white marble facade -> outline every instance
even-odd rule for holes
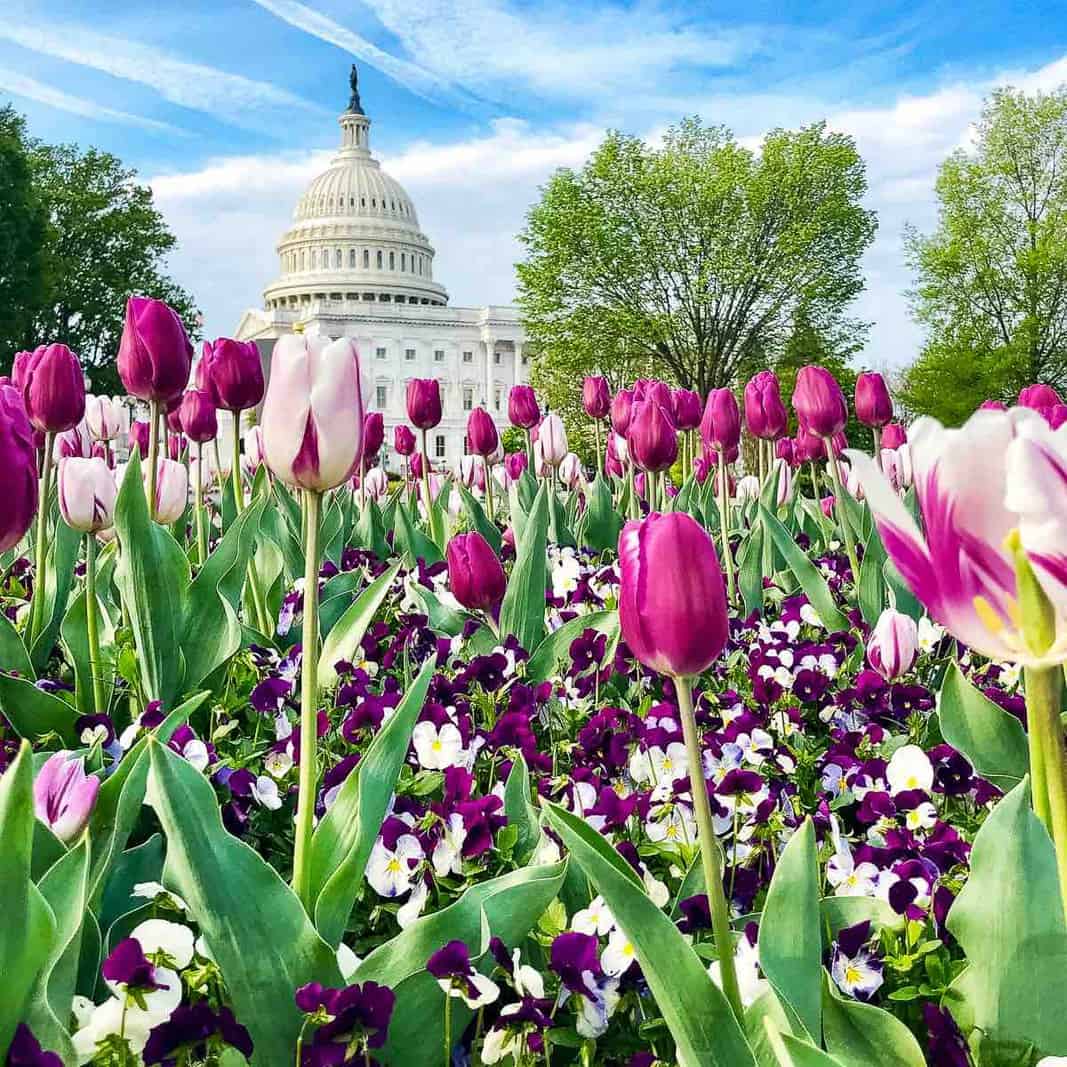
[[[445,287],[433,279],[434,249],[419,227],[415,206],[398,182],[385,173],[368,149],[370,120],[363,112],[353,69],[350,107],[340,116],[341,147],[328,170],[314,179],[296,206],[292,225],[278,241],[279,275],[264,289],[264,306],[244,313],[235,336],[257,342],[269,367],[269,355],[277,338],[298,328],[306,332],[355,338],[361,354],[368,410],[381,410],[386,426],[385,464],[393,471],[400,467],[392,453],[392,428],[405,420],[405,386],[411,378],[437,377],[441,384],[444,415],[440,426],[429,434],[430,458],[440,465],[453,465],[465,451],[466,418],[474,406],[485,406],[503,429],[507,424],[507,395],[512,384],[529,380],[529,356],[516,309],[510,306],[452,307]]]

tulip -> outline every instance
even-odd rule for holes
[[[784,507],[791,495],[794,479],[792,469],[786,459],[775,459],[771,468],[771,476],[777,476],[777,492],[776,503],[778,508]]]
[[[804,366],[798,373],[792,400],[795,411],[802,426],[819,437],[827,438],[843,429],[847,420],[847,410],[843,394],[838,383],[830,372],[817,365]]]
[[[0,512],[0,552],[5,552],[19,543],[29,529],[37,510],[38,496],[37,466],[32,431],[19,390],[14,385],[0,384],[0,496],[6,504]]]
[[[504,597],[507,583],[501,562],[483,536],[475,531],[453,537],[447,544],[446,557],[451,591],[457,600],[469,610],[476,610],[492,615]]]
[[[514,452],[506,455],[504,461],[504,468],[510,481],[518,481],[522,476],[523,472],[527,471],[529,460],[527,454],[523,452]]]
[[[182,429],[181,422],[181,413],[180,408],[182,398],[177,398],[172,407],[170,403],[168,405],[165,419],[168,432],[175,434],[180,434]]]
[[[102,459],[70,457],[59,461],[57,484],[60,511],[65,523],[73,529],[86,533],[94,533],[107,528],[113,524],[117,490],[114,473]]]
[[[711,390],[707,399],[700,427],[702,438],[707,448],[722,452],[738,447],[741,429],[740,414],[736,399],[731,391],[723,388]]]
[[[604,471],[609,475],[622,478],[625,474],[623,454],[626,454],[625,440],[612,431],[609,435],[604,458]],[[622,452],[620,452],[619,442],[622,442]]]
[[[611,405],[611,394],[607,380],[601,376],[585,377],[583,384],[583,408],[589,417],[596,420],[604,419],[610,413]]]
[[[499,435],[493,419],[483,407],[477,407],[470,412],[467,425],[467,439],[471,452],[479,456],[488,457],[495,451],[499,443]]]
[[[263,367],[258,348],[253,341],[242,342],[228,338],[219,338],[212,343],[204,342],[201,362],[198,368],[198,386],[203,376],[217,407],[236,413],[255,407],[262,401],[264,394],[264,382]]]
[[[564,457],[559,466],[559,473],[560,479],[564,486],[571,490],[577,489],[582,481],[582,466],[579,458],[574,452],[568,452]]]
[[[440,423],[442,416],[442,406],[439,382],[435,379],[412,379],[407,383],[406,400],[408,418],[413,425],[424,431],[431,429]]]
[[[179,417],[179,427],[189,439],[199,445],[212,440],[216,437],[218,430],[216,407],[209,392],[193,388],[185,393],[178,411]]]
[[[86,406],[84,376],[78,359],[65,344],[52,344],[38,347],[20,370],[19,376],[27,415],[32,425],[47,434],[53,434],[74,428],[84,418]]]
[[[910,617],[892,608],[883,611],[871,633],[867,648],[867,658],[869,665],[888,682],[897,680],[909,671],[915,660],[918,649],[918,630],[916,622]]]
[[[770,440],[776,439],[784,433],[787,425],[787,415],[781,398],[779,382],[776,375],[772,371],[766,370],[758,373],[746,384],[744,392],[744,411],[746,427],[752,435],[758,438]]]
[[[87,424],[84,419],[79,425],[55,435],[53,450],[53,459],[57,462],[63,458],[74,457],[89,458],[93,452],[93,443]]]
[[[1047,420],[1050,426],[1054,430],[1059,429],[1062,425],[1067,424],[1067,405],[1060,403],[1053,406],[1047,410],[1046,415]]]
[[[65,843],[71,842],[85,827],[94,807],[101,784],[100,778],[85,773],[84,758],[75,756],[67,751],[59,751],[48,758],[37,773],[33,786],[34,808],[37,819],[48,827],[59,840]]]
[[[262,431],[260,426],[256,425],[247,429],[242,437],[243,443],[243,457],[244,469],[249,476],[253,477],[262,465],[264,457]]]
[[[138,451],[142,459],[148,459],[150,432],[150,427],[148,421],[134,420],[131,424],[129,432],[129,447]]]
[[[384,423],[382,413],[377,411],[366,412],[363,423],[362,455],[364,463],[370,463],[377,457],[384,442]]]
[[[673,425],[675,416],[674,407],[674,393],[666,383],[658,380],[652,380],[647,383],[642,399],[647,401],[651,400],[660,405],[671,419]]]
[[[884,449],[896,449],[907,442],[907,433],[903,426],[897,423],[890,423],[883,428],[881,438],[881,447]]]
[[[118,371],[125,387],[131,395],[152,403],[163,403],[182,394],[188,382],[193,351],[184,327],[178,314],[164,302],[145,297],[133,296],[127,302],[125,323],[117,358]]]
[[[1055,389],[1050,386],[1041,383],[1028,386],[1022,389],[1019,394],[1018,401],[1019,406],[1042,412],[1063,402]]]
[[[780,438],[775,445],[775,457],[784,461],[791,466],[799,462],[795,456],[795,446],[793,440],[788,438]]]
[[[394,451],[398,454],[408,457],[414,453],[416,446],[416,440],[414,434],[410,428],[403,424],[399,424],[394,429]]]
[[[389,489],[388,478],[385,471],[379,467],[375,467],[366,473],[362,482],[367,494],[373,499],[379,502],[385,500],[388,495]]]
[[[529,431],[537,425],[541,417],[538,403],[534,389],[527,385],[516,385],[509,390],[508,405],[509,421],[516,427]]]
[[[689,431],[695,429],[699,426],[702,414],[702,407],[699,394],[691,390],[679,388],[674,391],[673,396],[674,415],[676,426],[679,431]]]
[[[471,489],[475,486],[479,465],[473,455],[463,455],[458,461],[456,468],[457,480],[466,487]]]
[[[735,967],[728,907],[724,892],[720,852],[712,824],[700,739],[692,702],[692,681],[720,656],[729,637],[729,619],[722,572],[713,542],[701,526],[682,511],[663,515],[654,512],[641,522],[627,522],[620,536],[618,550],[620,576],[619,619],[622,636],[633,655],[648,668],[672,676],[682,724],[690,775],[690,791],[697,822],[701,858],[712,917],[713,932],[721,965],[723,991],[739,1019],[742,1011]]]
[[[188,473],[184,464],[171,459],[161,458],[158,462],[158,469],[155,484],[155,517],[157,522],[168,525],[178,521],[184,513],[188,502]]]
[[[19,351],[14,354],[10,382],[13,385],[21,392],[25,385],[26,381],[26,370],[33,356],[33,351]]]
[[[760,482],[759,478],[753,475],[745,475],[739,479],[736,488],[736,497],[739,502],[748,502],[759,498],[760,492]]]
[[[1008,409],[1007,405],[999,400],[988,399],[979,404],[979,410],[988,410],[1007,411]]]
[[[628,431],[634,399],[633,390],[621,389],[615,395],[612,401],[610,412],[612,427],[615,433],[625,437]]]
[[[567,435],[561,418],[555,412],[549,412],[542,420],[539,426],[537,439],[544,462],[553,467],[557,467],[568,451]]]
[[[104,396],[86,396],[85,418],[90,432],[95,440],[105,442],[111,441],[129,433],[130,416],[128,406],[119,398],[111,398]]]
[[[904,443],[896,449],[883,449],[881,453],[881,463],[882,469],[890,483],[899,491],[910,487],[913,480],[910,445]]]
[[[886,382],[881,374],[874,372],[860,373],[857,378],[855,388],[855,407],[857,419],[866,426],[876,429],[883,427],[891,421],[893,414],[893,405]]]
[[[651,399],[635,403],[632,411],[627,439],[629,453],[638,467],[649,472],[665,471],[674,464],[678,451],[677,435],[672,418],[658,403]]]

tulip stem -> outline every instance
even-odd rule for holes
[[[149,434],[149,449],[148,462],[149,466],[147,495],[150,518],[155,522],[157,514],[157,488],[158,466],[159,426],[159,402],[153,399],[150,403]]]
[[[303,490],[303,501],[306,524],[301,671],[301,703],[299,781],[294,847],[293,888],[308,914],[312,915],[311,886],[311,843],[313,828],[317,778],[318,618],[319,533],[322,495],[315,490]]]
[[[873,426],[872,430],[874,458],[879,470],[883,470],[881,451],[881,446],[882,428],[879,426]]]
[[[203,566],[206,561],[208,553],[208,543],[203,495],[203,446],[202,442],[197,442],[196,475],[194,486],[194,504],[196,519],[197,553],[199,567]]]
[[[601,452],[600,435],[600,419],[594,419],[595,446],[596,454],[596,469],[598,474],[603,475],[604,469],[604,458]]]
[[[724,450],[719,450],[719,507],[723,562],[727,579],[727,593],[729,602],[733,602],[735,598],[735,588],[734,565],[730,547],[729,528],[729,488],[725,454]]]
[[[429,475],[429,462],[427,438],[427,432],[424,428],[420,430],[422,441],[422,480],[429,532],[431,538],[438,547],[444,547],[441,543],[442,538],[438,536],[437,524],[435,520],[435,511],[431,494]]]
[[[38,506],[35,551],[34,592],[31,609],[28,647],[32,649],[44,621],[45,574],[47,562],[47,540],[48,528],[47,523],[50,501],[53,443],[55,434],[46,431],[41,466],[42,470]]]
[[[97,550],[95,533],[87,532],[85,540],[86,564],[85,593],[86,599],[86,627],[89,655],[89,665],[92,682],[93,704],[94,714],[101,715],[107,712],[99,644],[98,609],[96,590]]]
[[[692,698],[692,677],[675,678],[674,685],[681,719],[689,769],[690,786],[697,825],[700,855],[711,916],[714,941],[719,960],[723,991],[737,1019],[742,1021],[743,1013],[734,957],[735,951],[723,881],[722,853],[714,831],[703,766],[703,756]]]
[[[491,480],[491,474],[488,456],[483,456],[483,461],[486,490],[486,498],[489,523],[494,523],[494,507]]]
[[[835,503],[834,508],[837,520],[842,530],[854,584],[859,584],[859,566],[854,535],[844,507],[844,491],[836,458],[834,455],[832,438],[828,437],[824,439],[827,456],[827,463],[834,492]]]
[[[240,411],[233,411],[234,432],[233,437],[233,450],[231,475],[235,508],[235,516],[240,516],[245,509],[244,492],[241,471]],[[269,636],[271,631],[270,622],[264,604],[264,599],[255,565],[254,556],[249,561],[247,575],[248,583],[256,624],[261,633]]]

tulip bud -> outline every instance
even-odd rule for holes
[[[883,473],[896,490],[900,491],[909,487],[912,483],[913,478],[910,446],[906,442],[895,449],[882,449],[881,454],[881,462]]]
[[[738,501],[745,502],[758,499],[760,494],[760,482],[757,476],[751,475],[745,475],[739,479],[736,488],[736,497]]]
[[[372,499],[381,502],[388,496],[389,487],[387,473],[380,467],[374,467],[364,475],[364,489]]]
[[[0,511],[0,552],[4,552],[18,544],[29,528],[37,511],[38,495],[37,465],[32,431],[19,390],[12,385],[0,384],[0,496],[5,506]]]
[[[370,463],[377,457],[384,442],[384,422],[382,413],[377,411],[367,412],[364,418],[363,425],[362,458],[364,463]]]
[[[243,446],[242,467],[251,478],[258,471],[264,460],[262,430],[260,426],[256,425],[249,428],[242,436]]]
[[[397,454],[405,456],[410,456],[415,452],[416,446],[416,440],[413,432],[407,425],[399,424],[394,429],[394,450]]]
[[[143,400],[165,402],[182,394],[188,382],[193,351],[184,327],[177,313],[162,301],[133,295],[127,302],[125,323],[117,358],[118,371],[125,387],[130,394]]]
[[[490,613],[502,602],[506,589],[506,579],[499,559],[482,535],[476,532],[454,536],[447,545],[446,555],[450,587],[455,598],[466,608]]]
[[[1060,396],[1055,389],[1047,385],[1039,383],[1024,387],[1019,393],[1018,402],[1019,406],[1041,411],[1062,403]]]
[[[643,399],[647,401],[653,401],[661,407],[671,420],[673,426],[675,417],[674,404],[674,393],[666,383],[658,380],[651,380],[647,385]]]
[[[675,390],[673,394],[674,414],[676,426],[679,431],[689,431],[698,428],[702,415],[702,407],[699,394],[694,391],[679,388]]]
[[[33,352],[24,350],[16,352],[13,358],[10,384],[14,385],[21,393],[26,383],[26,370],[33,356]]]
[[[86,533],[94,533],[113,526],[115,505],[118,491],[114,473],[103,459],[72,457],[62,459],[58,466],[57,488],[60,511],[66,524],[73,529]]]
[[[621,457],[618,442],[622,442],[625,449],[625,441],[612,431],[609,435],[606,447],[604,468],[607,475],[622,478],[625,473],[624,462]]]
[[[881,427],[889,423],[893,415],[893,405],[886,382],[881,374],[874,372],[862,373],[857,377],[855,389],[855,407],[857,419],[863,424],[870,427]]]
[[[496,426],[492,418],[484,408],[478,406],[470,412],[467,425],[467,437],[469,448],[474,454],[484,457],[490,456],[496,449],[499,443],[499,437]]]
[[[178,410],[180,428],[193,442],[202,443],[214,440],[218,431],[216,408],[210,394],[203,390],[196,389],[185,392]]]
[[[62,458],[75,457],[89,458],[92,454],[92,440],[87,424],[84,420],[76,426],[56,435],[54,440],[53,457],[57,461]]]
[[[798,432],[793,443],[793,451],[794,459],[797,464],[825,459],[827,454],[824,440],[803,426]]]
[[[744,398],[745,423],[750,433],[758,438],[772,440],[779,438],[785,433],[788,419],[781,397],[779,383],[776,375],[772,371],[766,370],[758,373],[745,385]]]
[[[567,435],[561,418],[553,412],[549,412],[542,420],[538,429],[537,441],[541,447],[541,455],[545,462],[553,467],[557,467],[568,451]]]
[[[528,455],[524,452],[514,452],[506,455],[504,461],[504,468],[510,481],[518,481],[526,470],[528,466]]]
[[[583,384],[583,406],[586,413],[591,419],[603,419],[609,414],[611,405],[611,394],[607,380],[601,376],[585,377]]]
[[[165,418],[167,428],[171,433],[178,434],[182,432],[181,417],[181,407],[182,397],[179,397],[168,403]]]
[[[536,395],[532,387],[525,385],[516,385],[510,389],[508,400],[508,408],[509,420],[514,426],[529,430],[537,425],[541,417]]]
[[[634,656],[648,668],[679,678],[699,675],[721,654],[730,633],[723,577],[713,542],[704,529],[683,511],[664,515],[653,513],[641,522],[627,522],[619,538],[620,587],[619,614],[622,635]]]
[[[1067,405],[1060,403],[1053,406],[1047,410],[1046,417],[1050,427],[1054,430],[1058,429],[1067,422]]]
[[[781,438],[776,442],[775,451],[776,458],[783,460],[791,466],[798,462],[795,457],[794,450],[795,450],[794,441],[788,438]]]
[[[738,448],[740,439],[740,413],[736,399],[729,389],[722,388],[709,391],[700,428],[702,440],[709,449],[725,452]]]
[[[129,410],[120,398],[111,398],[104,396],[87,396],[85,418],[90,432],[96,441],[111,441],[129,432],[130,419]]]
[[[442,406],[439,382],[435,379],[412,379],[407,383],[406,400],[408,418],[413,425],[421,430],[428,430],[438,425],[442,417]]]
[[[911,617],[888,607],[883,611],[871,633],[867,647],[867,658],[869,665],[887,681],[893,681],[906,674],[914,663],[918,649],[918,631],[916,623]]]
[[[158,460],[156,492],[156,522],[167,525],[174,523],[184,514],[188,501],[188,473],[184,464],[171,459],[162,458]],[[148,483],[148,471],[144,470],[143,475],[146,488]]]
[[[986,410],[1007,411],[1008,409],[1006,404],[999,400],[987,399],[979,405],[979,410]]]
[[[150,424],[146,421],[136,420],[131,423],[129,434],[129,444],[131,449],[136,448],[139,452],[142,459],[146,459],[149,453],[150,441]]]
[[[232,412],[236,412],[256,407],[264,397],[264,379],[262,363],[257,346],[253,341],[244,342],[220,337],[211,344],[205,343],[197,376],[199,385],[201,367],[216,406]]]
[[[634,403],[632,411],[627,440],[628,447],[636,465],[645,471],[656,472],[671,468],[677,457],[677,434],[671,417],[658,403],[651,399]]]
[[[33,785],[34,807],[37,819],[50,828],[54,835],[65,843],[71,842],[85,827],[95,804],[101,783],[100,777],[85,774],[84,759],[66,751],[59,751],[47,759],[37,774]]]
[[[564,457],[559,466],[559,472],[560,480],[566,488],[573,490],[579,487],[582,481],[582,466],[579,458],[574,452],[568,452]]]
[[[890,423],[882,429],[881,444],[883,449],[896,449],[907,442],[907,433],[903,426],[897,423]]]
[[[632,390],[622,389],[617,392],[612,400],[610,412],[612,427],[615,433],[625,437],[628,431],[634,399],[634,394]]]
[[[20,370],[20,378],[26,412],[32,425],[38,430],[55,433],[71,429],[83,419],[85,412],[85,395],[84,376],[77,358],[65,344],[53,344],[38,347]]]
[[[823,515],[828,518],[833,518],[836,504],[836,497],[833,495],[828,495],[820,498],[820,505]]]
[[[816,365],[802,367],[798,373],[792,399],[800,424],[818,437],[829,437],[843,429],[847,420],[847,410],[845,400],[839,384],[830,372]]]
[[[424,463],[428,467],[422,453],[416,452],[410,456],[409,464],[411,477],[416,480],[422,477],[424,469]]]
[[[783,507],[790,498],[793,486],[793,474],[789,463],[784,459],[776,459],[771,470],[771,477],[777,476],[777,494],[776,503],[779,508]]]
[[[457,477],[460,483],[469,488],[475,487],[477,478],[477,472],[481,466],[473,455],[463,455],[459,460],[456,467]]]
[[[359,457],[363,433],[363,408],[358,351],[353,340],[345,338],[330,342],[325,338],[304,334],[290,334],[279,339],[273,353],[270,379],[261,419],[266,462],[275,475],[290,485],[321,492],[341,484],[348,478]]]

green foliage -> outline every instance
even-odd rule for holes
[[[1006,87],[995,91],[987,102],[978,126],[973,150],[958,150],[942,164],[936,186],[940,209],[938,227],[931,235],[907,232],[907,250],[916,281],[911,295],[915,317],[927,330],[927,342],[919,359],[904,375],[903,400],[916,412],[934,415],[949,424],[959,424],[987,397],[1011,401],[1022,386],[1040,380],[1061,389],[1067,387],[1067,186],[1064,165],[1067,154],[1067,88],[1031,94]]]
[[[546,577],[546,549],[548,525],[548,488],[543,482],[520,534],[517,530],[516,562],[512,570],[500,612],[500,633],[503,638],[513,634],[525,649],[536,648],[544,631],[544,612]]]

